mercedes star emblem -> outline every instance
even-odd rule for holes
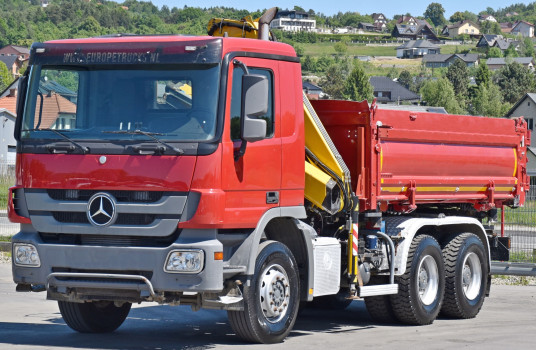
[[[116,217],[116,210],[115,201],[113,197],[109,194],[100,192],[93,195],[88,202],[87,215],[89,222],[95,226],[101,227],[111,225],[115,221]]]

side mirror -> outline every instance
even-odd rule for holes
[[[241,138],[243,141],[252,142],[258,141],[266,138],[267,125],[265,120],[259,119],[257,118],[267,113],[268,107],[269,84],[267,78],[261,75],[246,74],[242,76],[242,95],[241,118]]]

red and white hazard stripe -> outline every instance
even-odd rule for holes
[[[352,242],[353,256],[357,256],[358,254],[358,228],[357,224],[353,224],[352,227],[352,236],[353,234]]]

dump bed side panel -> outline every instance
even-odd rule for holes
[[[530,135],[523,119],[511,120],[506,119],[386,110],[374,108],[369,109],[367,104],[345,101],[314,101],[313,105],[351,171],[352,185],[360,199],[360,210],[367,210],[388,207],[397,211],[413,211],[416,205],[426,203],[471,203],[479,210],[488,210],[501,204],[518,205],[524,203],[525,193],[528,188],[528,178],[526,174],[526,148],[530,141]]]

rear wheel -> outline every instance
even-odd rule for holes
[[[228,311],[230,324],[235,332],[246,341],[260,343],[275,343],[283,341],[294,325],[299,310],[299,281],[297,265],[292,253],[284,244],[273,241],[267,241],[260,245],[256,261],[255,272],[250,286],[244,286],[243,294],[244,300],[244,311]]]
[[[371,318],[374,322],[381,323],[397,323],[397,319],[394,313],[392,304],[389,295],[381,295],[379,296],[372,296],[364,298],[366,307],[369,314]],[[368,284],[369,285],[373,285],[384,284],[388,283],[388,277],[386,278],[383,276],[373,276]]]
[[[442,314],[449,317],[465,319],[475,317],[480,310],[484,302],[488,279],[489,270],[483,243],[474,233],[463,233],[452,238],[443,249],[443,256],[445,261],[446,277],[445,297],[442,308]]]
[[[391,296],[391,301],[396,318],[400,321],[407,324],[420,325],[431,324],[435,319],[440,311],[444,292],[445,279],[442,252],[438,243],[433,237],[426,235],[421,235],[414,238],[409,250],[407,264],[405,274],[397,278],[399,289],[398,294]]]
[[[63,301],[58,301],[60,312],[67,325],[74,330],[83,333],[103,333],[112,332],[118,328],[124,321],[128,315],[131,307],[131,303],[125,303],[119,307],[115,306],[113,302],[107,301],[102,301],[82,303],[67,302]]]

